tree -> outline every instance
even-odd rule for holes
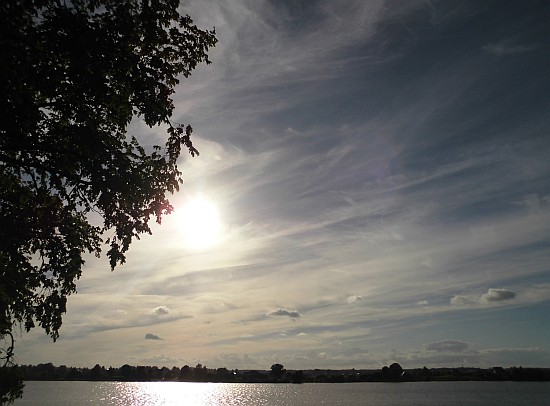
[[[8,404],[14,402],[16,399],[21,397],[23,393],[23,387],[24,387],[21,375],[17,367],[18,366],[2,366],[0,369],[0,404]]]
[[[400,364],[398,363],[392,363],[389,367],[389,369],[392,373],[393,374],[397,376],[401,376],[403,370]]]
[[[81,275],[84,254],[88,252],[99,256],[105,243],[111,269],[125,262],[125,255],[132,241],[144,233],[151,233],[149,222],[152,218],[160,223],[163,216],[172,211],[167,195],[178,190],[182,180],[177,161],[183,147],[193,156],[198,153],[191,141],[192,127],[171,122],[174,107],[172,96],[181,76],[188,77],[199,62],[211,63],[206,52],[217,43],[214,30],[200,30],[189,17],[178,12],[179,0],[4,0],[0,6],[0,170],[0,338],[10,337],[14,327],[19,324],[27,331],[39,324],[54,340],[58,338],[68,295],[76,292],[76,281]],[[168,132],[165,146],[141,145],[126,129],[135,116],[151,127],[160,126]]]
[[[396,363],[392,363],[389,367],[388,372],[389,377],[393,379],[400,379],[403,374],[403,370],[400,364]]]
[[[285,367],[281,364],[277,363],[271,366],[271,374],[274,378],[278,380],[279,379],[283,376],[286,371],[284,368]]]

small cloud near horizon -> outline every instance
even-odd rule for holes
[[[450,304],[453,305],[459,306],[472,304],[476,302],[472,297],[465,295],[456,295],[450,298]]]
[[[269,316],[285,316],[293,318],[299,318],[303,316],[296,310],[291,310],[282,308],[278,308],[278,309],[271,311],[266,314]]]
[[[516,297],[516,292],[508,289],[496,288],[489,288],[487,292],[480,295],[481,296],[473,295],[456,295],[450,298],[450,305],[460,306],[480,304],[486,304],[511,300]]]
[[[364,300],[365,299],[361,296],[357,295],[352,295],[347,298],[348,305],[349,304],[356,303]]]
[[[480,302],[484,303],[491,302],[497,302],[509,300],[513,299],[517,296],[515,292],[507,289],[489,288],[487,292],[480,297]]]
[[[166,315],[170,313],[170,309],[166,306],[164,304],[153,309],[152,313],[158,316],[162,316]]]
[[[144,338],[147,340],[162,340],[164,339],[155,334],[151,333],[146,333]]]

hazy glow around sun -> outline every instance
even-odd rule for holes
[[[182,215],[180,219],[184,235],[184,242],[186,247],[192,249],[201,250],[215,245],[219,242],[221,235],[221,223],[218,209],[214,203],[200,194],[188,200],[184,205]]]

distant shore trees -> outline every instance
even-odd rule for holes
[[[387,367],[375,370],[354,369],[338,370],[290,370],[275,368],[282,373],[275,377],[271,370],[231,370],[224,367],[210,368],[200,364],[194,367],[187,365],[180,367],[134,366],[126,364],[120,367],[105,367],[97,364],[92,368],[79,368],[63,366],[57,367],[50,363],[33,366],[19,366],[20,370],[25,380],[113,381],[166,381],[211,382],[260,383],[336,383],[359,382],[408,382],[431,381],[502,381],[506,380],[521,381],[550,381],[550,368],[528,368],[518,367],[504,368],[496,367],[483,369],[479,368],[428,368],[402,369],[401,374],[397,380],[397,372],[392,376],[382,372],[399,369]]]

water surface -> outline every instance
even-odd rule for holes
[[[136,405],[158,406],[179,405],[260,405],[272,406],[279,405],[358,405],[382,406],[419,405],[425,406],[488,405],[515,405],[546,406],[550,405],[550,382],[449,382],[395,383],[365,383],[277,384],[199,383],[177,382],[43,382],[33,381],[26,383],[24,397],[16,401],[14,405],[54,405],[58,406],[77,405]]]

